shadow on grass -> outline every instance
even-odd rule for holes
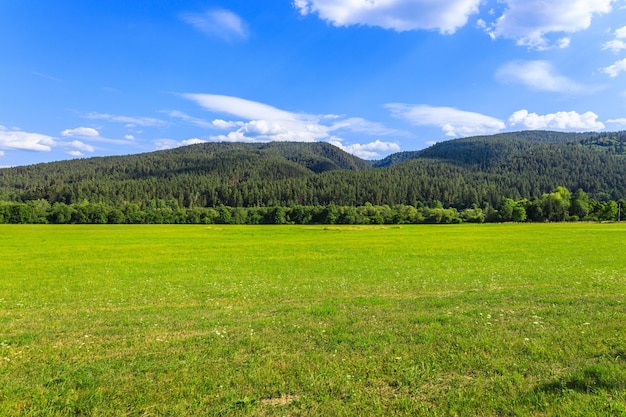
[[[604,391],[609,392],[626,390],[626,369],[618,364],[594,364],[572,373],[570,377],[564,380],[551,382],[538,386],[535,391],[539,393],[557,394],[566,390],[570,390],[582,393],[595,393],[599,391]],[[623,356],[619,355],[620,359]]]

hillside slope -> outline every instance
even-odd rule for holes
[[[616,199],[626,197],[626,132],[577,134],[532,131],[458,139],[439,143],[420,151],[397,153],[380,161],[366,162],[327,143],[270,143],[264,144],[208,143],[137,155],[75,160],[0,170],[0,199],[14,201],[45,199],[51,204],[58,202],[73,204],[84,200],[114,204],[129,202],[143,204],[154,199],[175,200],[182,207],[224,205],[241,207],[310,205],[335,203],[339,205],[386,204],[440,204],[461,208],[487,204],[496,205],[505,197],[516,199],[539,197],[560,184],[573,191],[581,188],[597,199]]]

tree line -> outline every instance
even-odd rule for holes
[[[0,169],[0,222],[17,223],[311,223],[432,223],[517,221],[615,220],[617,208],[626,195],[626,132],[583,134],[529,131],[445,141],[420,151],[398,153],[379,161],[364,161],[327,143],[272,143],[266,144],[208,143],[143,154],[83,159]]]
[[[559,186],[535,199],[520,199],[502,198],[497,205],[484,204],[462,209],[446,206],[438,201],[431,205],[384,204],[378,205],[367,203],[357,206],[347,206],[334,204],[318,205],[236,207],[221,205],[214,207],[184,207],[175,199],[153,199],[141,204],[127,202],[117,205],[85,200],[79,203],[69,204],[58,202],[51,204],[45,199],[31,200],[24,202],[0,202],[0,223],[11,224],[444,224],[498,222],[552,222],[575,221],[618,221],[620,207],[624,206],[625,200],[597,201],[580,188],[572,194],[566,187]]]

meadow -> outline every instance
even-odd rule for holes
[[[0,416],[226,416],[294,416],[413,415],[436,416],[626,416],[626,224],[565,223],[427,226],[264,226],[0,225]]]

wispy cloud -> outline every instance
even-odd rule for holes
[[[626,72],[626,58],[621,60],[620,60],[609,66],[602,68],[602,72],[606,73],[609,77],[614,78],[618,76],[621,72]]]
[[[36,71],[32,71],[32,74],[38,77],[42,78],[59,83],[63,82],[64,81],[59,78],[40,72]]]
[[[617,53],[622,50],[626,49],[626,42],[623,41],[625,40],[619,39],[614,39],[604,44],[602,49],[605,50],[610,50],[616,53]]]
[[[610,50],[616,53],[620,52],[622,50],[626,49],[626,42],[623,40],[626,39],[626,26],[617,29],[614,33],[614,39],[605,43],[602,49],[605,50]]]
[[[14,129],[9,129],[1,125],[0,126],[0,148],[7,149],[13,149],[48,152],[52,150],[52,147],[56,145],[54,138],[47,135],[36,133],[26,132]]]
[[[416,104],[392,103],[385,106],[394,116],[403,119],[416,126],[434,126],[442,129],[446,136],[453,137],[479,135],[498,133],[506,128],[506,124],[502,120],[489,116],[478,113],[460,110],[450,107],[438,107],[422,104]]]
[[[626,118],[618,118],[616,119],[610,119],[606,121],[606,123],[618,126],[620,128],[622,128],[626,127]]]
[[[319,124],[321,117],[312,115],[294,113],[278,109],[269,105],[235,97],[209,94],[183,94],[182,97],[193,101],[205,109],[212,112],[231,115],[244,120],[226,121],[217,119],[213,122],[213,126],[221,126],[226,130],[231,130],[224,134],[212,136],[212,139],[227,141],[262,142],[269,141],[304,141],[308,142],[328,138],[329,127]]]
[[[396,149],[397,145],[392,142],[385,142],[378,139],[365,144],[345,144],[344,134],[353,133],[370,136],[391,136],[404,134],[394,129],[390,129],[381,124],[356,117],[348,117],[329,114],[325,115],[317,115],[291,112],[274,107],[270,105],[236,97],[210,94],[181,94],[180,96],[194,102],[209,112],[216,113],[222,116],[227,115],[236,120],[227,120],[217,118],[210,122],[202,122],[207,128],[223,130],[223,133],[208,135],[209,141],[263,142],[276,141],[295,141],[302,142],[325,141],[341,144],[342,148],[354,153],[358,153],[363,156],[378,157],[380,152]],[[169,113],[197,125],[198,119],[179,112]]]
[[[344,129],[357,133],[363,133],[372,136],[409,136],[409,133],[390,128],[381,123],[369,121],[365,119],[357,117],[343,118],[337,115],[338,120],[331,124],[329,131],[336,131]]]
[[[292,120],[301,118],[301,116],[294,113],[278,109],[269,105],[241,98],[230,96],[210,94],[201,94],[185,93],[180,96],[192,101],[209,111],[227,114],[246,119],[286,120]]]
[[[211,129],[216,127],[213,122],[210,122],[199,118],[193,117],[183,112],[176,110],[172,110],[164,112],[171,117],[179,119],[199,127]]]
[[[105,113],[101,113],[91,112],[93,113],[88,113],[82,116],[83,118],[90,119],[106,120],[108,121],[120,123],[125,123],[127,127],[143,126],[144,127],[161,127],[167,125],[167,122],[156,118],[148,117],[134,117],[117,115],[113,115]]]
[[[181,19],[186,23],[208,36],[221,39],[225,41],[243,40],[247,39],[249,35],[249,31],[244,21],[236,14],[231,11],[224,9],[214,9],[201,13],[185,13],[181,15]]]
[[[294,0],[292,4],[302,15],[317,14],[320,18],[329,22],[338,27],[342,26],[361,25],[374,26],[397,31],[405,31],[421,29],[434,30],[450,34],[466,24],[470,15],[477,13],[480,0],[396,0],[374,1],[334,0]]]
[[[553,67],[549,62],[540,60],[532,61],[524,61],[519,60],[509,62],[505,64],[496,71],[496,78],[502,82],[507,83],[520,83],[525,85],[536,91],[543,91],[567,93],[580,93],[591,90],[593,88],[587,88],[557,73]]]
[[[70,138],[81,139],[81,141],[77,140],[70,142],[59,142],[58,144],[65,147],[72,156],[83,156],[82,152],[94,152],[94,148],[90,145],[86,144],[82,141],[105,143],[120,145],[137,145],[134,136],[130,134],[124,135],[123,139],[119,138],[113,138],[102,136],[97,129],[89,127],[76,127],[78,128],[66,129],[59,134],[64,138]],[[110,120],[119,118],[121,120],[112,120],[126,123],[130,119],[123,116],[114,116],[97,114],[94,118],[98,118],[106,120]],[[143,123],[148,123],[144,119]]]

